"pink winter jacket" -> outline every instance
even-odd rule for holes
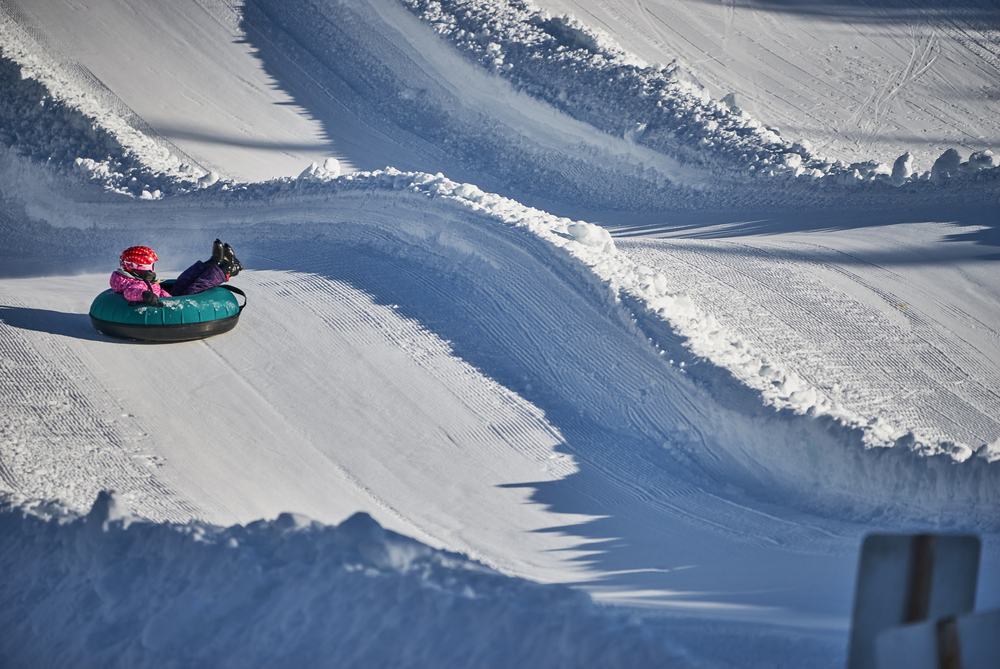
[[[143,301],[142,293],[150,289],[159,297],[170,297],[172,296],[157,283],[148,284],[144,281],[127,275],[121,270],[117,270],[110,276],[110,286],[113,291],[117,293],[123,293],[126,300],[130,301],[139,302]]]

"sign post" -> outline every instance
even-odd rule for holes
[[[974,535],[922,535],[870,535],[863,541],[855,598],[853,621],[848,658],[848,669],[879,669],[877,639],[882,632],[905,625],[952,618],[973,611],[979,564],[980,540]],[[928,650],[936,661],[939,654],[930,648],[949,643],[949,624],[943,622]],[[934,669],[945,665],[934,664]]]

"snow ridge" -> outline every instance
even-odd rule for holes
[[[60,63],[50,56],[22,26],[7,15],[13,8],[0,3],[0,89],[5,92],[0,105],[0,146],[87,181],[98,183],[108,190],[146,199],[156,199],[165,194],[189,192],[213,183],[219,178],[191,162],[174,146],[160,138],[107,90],[103,96],[112,100],[102,100],[91,73],[74,63]]]
[[[682,649],[623,614],[600,608],[587,595],[564,586],[539,584],[502,575],[459,554],[434,549],[382,527],[368,515],[360,512],[334,528],[288,512],[274,520],[222,528],[195,521],[185,524],[150,523],[131,516],[118,495],[104,491],[84,517],[55,504],[0,496],[0,535],[4,538],[0,561],[4,575],[0,585],[3,601],[22,605],[0,607],[0,654],[10,666],[141,667],[261,667],[265,666],[412,667],[583,667],[688,666]],[[49,630],[58,630],[59,643],[50,643]]]
[[[512,82],[517,89],[543,100],[571,116],[612,135],[625,138],[688,163],[708,165],[721,175],[742,180],[755,176],[830,180],[842,185],[876,182],[898,187],[913,181],[942,181],[987,169],[995,170],[1000,164],[990,151],[975,152],[963,162],[955,149],[947,150],[928,172],[914,172],[908,153],[900,157],[892,168],[874,161],[847,163],[815,154],[808,140],[792,141],[782,138],[777,129],[766,127],[740,108],[732,92],[715,102],[693,74],[677,61],[649,66],[619,47],[608,34],[588,27],[572,16],[554,16],[523,0],[401,0],[405,6],[450,43],[495,74]]]
[[[482,211],[507,224],[525,228],[547,243],[564,250],[606,284],[613,293],[633,298],[649,316],[665,322],[685,340],[685,344],[695,356],[729,371],[742,383],[758,392],[766,405],[814,417],[827,416],[846,427],[859,430],[866,448],[903,445],[921,456],[945,455],[958,462],[964,462],[975,454],[991,463],[999,458],[996,444],[966,444],[954,439],[925,436],[913,426],[866,414],[863,407],[854,406],[848,400],[838,401],[782,363],[756,350],[742,337],[723,328],[713,316],[699,308],[688,295],[661,273],[633,261],[618,250],[609,232],[598,225],[552,215],[496,194],[487,193],[472,184],[459,184],[439,174],[405,173],[391,168],[380,172],[360,172],[327,181],[414,191],[428,196],[454,199],[477,211]],[[277,180],[247,189],[265,188],[273,193],[275,188],[298,191],[310,187],[323,187],[311,168],[297,180]]]

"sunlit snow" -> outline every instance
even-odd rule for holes
[[[995,122],[998,11],[991,3],[963,2],[962,9],[805,3],[714,4],[688,0],[637,3],[378,0],[93,0],[86,4],[4,0],[0,2],[0,577],[0,664],[18,667],[87,666],[754,667],[843,667],[859,544],[868,532],[959,531],[980,534],[984,547],[976,608],[1000,608],[1000,284],[996,273],[1000,135]],[[237,329],[219,337],[171,346],[115,342],[94,331],[87,312],[127,245],[155,247],[162,278],[206,257],[216,236],[232,244],[246,269],[232,280],[249,298]]]

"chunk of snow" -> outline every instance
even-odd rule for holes
[[[107,531],[111,523],[119,522],[126,526],[134,520],[121,497],[114,491],[107,490],[100,492],[86,518],[87,524],[92,527],[98,527],[103,531]]]
[[[784,153],[782,157],[783,164],[787,167],[793,169],[800,168],[802,165],[802,156],[796,153]]]
[[[330,180],[339,177],[341,173],[340,165],[338,160],[329,156],[324,161],[322,167],[315,162],[312,162],[309,167],[302,171],[296,179],[300,182],[321,182]]]
[[[949,148],[936,160],[931,169],[931,181],[938,182],[958,175],[961,162],[961,157],[957,150],[953,148]]]
[[[908,181],[913,171],[913,156],[909,151],[895,159],[890,178],[890,183],[895,186],[899,187]]]
[[[613,250],[614,244],[610,233],[605,229],[596,225],[584,222],[576,222],[567,227],[568,232],[576,241],[589,246],[599,246],[606,250]]]
[[[219,181],[219,176],[215,171],[211,171],[198,179],[199,186],[203,188],[207,188],[213,185]]]
[[[978,456],[986,460],[987,462],[992,463],[1000,461],[1000,437],[998,439],[988,444],[983,445],[977,452]]]
[[[996,160],[992,151],[986,150],[987,151],[976,152],[972,153],[968,161],[962,164],[963,171],[974,172],[985,169],[991,169],[997,166]]]

